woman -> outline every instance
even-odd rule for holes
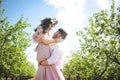
[[[49,31],[59,22],[50,18],[46,18],[42,20],[40,25],[35,29],[35,33],[33,35],[33,40],[38,43],[38,44],[35,50],[37,53],[37,59],[38,63],[39,63],[44,60],[45,60],[50,57],[52,52],[51,45],[53,43],[55,43],[59,41],[59,39],[51,39],[49,33]],[[38,66],[38,68],[37,73],[35,79],[36,80],[64,80],[64,78],[60,70],[55,65],[45,66],[42,65]]]

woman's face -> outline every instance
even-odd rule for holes
[[[49,28],[47,29],[51,30],[55,25],[51,24],[49,24]]]

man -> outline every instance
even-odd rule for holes
[[[63,67],[64,53],[62,49],[63,45],[62,47],[61,44],[62,40],[61,42],[57,43],[53,46],[53,51],[51,55],[48,59],[41,62],[40,64],[46,66],[55,64],[61,71],[63,68]],[[52,38],[54,39],[58,38],[62,38],[64,40],[66,38],[67,34],[68,33],[63,30],[63,29],[59,28],[61,29],[57,29],[59,30],[55,32]]]

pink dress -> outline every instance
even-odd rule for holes
[[[54,65],[46,66],[40,65],[38,68],[36,75],[35,80],[65,80],[63,75],[59,68],[58,67]],[[52,49],[51,49],[49,45],[45,45],[42,43],[38,43],[38,44],[35,50],[36,50],[37,54],[37,61],[39,62],[45,60],[51,56]],[[33,36],[33,40],[37,42],[38,38],[40,38],[44,36],[45,38],[49,39],[49,36],[46,34],[43,35],[42,30],[42,29],[40,26],[37,30],[37,32],[35,32]]]

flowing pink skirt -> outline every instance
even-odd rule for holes
[[[58,67],[54,65],[46,66],[42,66],[41,64],[38,68],[37,73],[35,79],[36,80],[65,80],[65,79],[62,73]]]

